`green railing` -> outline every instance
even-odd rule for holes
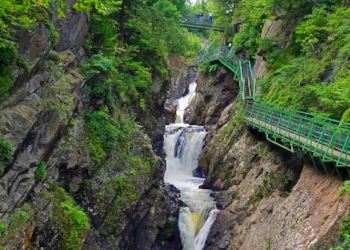
[[[293,145],[299,146],[303,150],[311,152],[315,156],[320,157],[323,162],[335,162],[336,167],[345,167],[350,166],[350,132],[349,128],[350,124],[346,124],[333,120],[307,113],[279,107],[260,101],[244,101],[244,120],[249,124],[264,132],[273,139],[279,139],[283,142],[288,142],[291,146],[291,151],[293,151]]]
[[[192,13],[184,13],[181,18],[180,25],[184,27],[201,29],[217,31],[223,32],[224,31],[224,27],[220,26],[214,24],[214,19],[212,24],[209,23],[209,17],[208,15],[204,15],[200,18],[196,19],[196,14]]]
[[[255,84],[255,80],[253,76],[252,69],[250,61],[243,61],[231,51],[228,47],[224,46],[211,46],[210,48],[204,49],[200,51],[195,59],[194,64],[198,65],[206,61],[218,61],[233,72],[235,75],[235,79],[239,81],[240,91],[239,95],[243,100],[248,99],[254,99],[256,93]]]
[[[309,113],[294,110],[274,105],[260,101],[254,101],[256,95],[255,82],[252,71],[251,65],[249,61],[243,61],[226,47],[213,47],[200,51],[195,60],[195,65],[208,61],[219,61],[235,74],[235,78],[239,81],[240,89],[240,96],[242,101],[244,113],[244,120],[247,124],[259,129],[266,134],[266,138],[277,145],[294,153],[294,146],[300,147],[302,151],[306,151],[310,153],[315,167],[317,170],[316,164],[313,157],[319,157],[325,172],[328,172],[324,162],[331,162],[335,163],[335,168],[339,176],[341,176],[338,168],[346,168],[350,178],[350,123],[346,123]],[[286,144],[290,147],[285,146]]]

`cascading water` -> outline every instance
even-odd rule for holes
[[[194,82],[195,83],[191,83],[188,88],[189,90],[188,94],[184,96],[177,100],[176,99],[177,108],[176,115],[176,119],[175,123],[178,124],[183,124],[184,122],[183,118],[185,110],[188,106],[190,102],[193,98],[195,95],[196,83]]]
[[[198,166],[198,157],[204,144],[204,138],[206,133],[203,127],[190,125],[183,123],[183,116],[184,112],[191,100],[195,95],[196,83],[189,84],[189,93],[185,96],[177,100],[177,114],[176,123],[166,126],[164,138],[164,148],[166,155],[166,164],[165,181],[174,185],[181,191],[181,198],[188,205],[180,209],[179,224],[180,234],[184,250],[199,250],[203,249],[209,230],[215,219],[218,211],[213,200],[210,196],[210,191],[197,188],[204,182],[203,178],[194,177],[193,172]]]

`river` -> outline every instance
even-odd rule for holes
[[[164,180],[176,186],[181,192],[181,199],[185,202],[187,206],[180,209],[179,219],[178,223],[183,246],[183,250],[202,250],[209,232],[210,228],[214,221],[218,212],[215,203],[210,195],[211,191],[197,188],[204,182],[204,178],[198,177],[194,177],[193,172],[198,168],[198,157],[204,145],[204,140],[206,133],[205,129],[201,126],[189,125],[184,123],[183,115],[191,100],[195,96],[196,82],[189,84],[189,91],[187,95],[177,100],[177,114],[176,123],[168,125],[166,127],[164,138],[164,150],[166,154],[166,170]]]

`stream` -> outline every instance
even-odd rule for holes
[[[206,133],[205,129],[201,126],[185,124],[183,117],[184,111],[188,106],[191,100],[195,96],[196,82],[189,84],[189,91],[187,95],[177,100],[177,117],[175,123],[166,126],[164,137],[164,150],[166,154],[166,170],[164,178],[165,182],[171,183],[181,191],[181,199],[185,202],[187,206],[180,209],[179,222],[178,222],[182,244],[184,250],[202,250],[203,248],[211,226],[215,220],[218,210],[213,199],[210,195],[211,191],[197,188],[203,183],[205,179],[201,177],[195,177],[194,173],[198,166],[198,157],[204,145],[204,140]]]

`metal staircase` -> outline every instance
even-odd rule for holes
[[[210,48],[204,49],[200,51],[195,59],[194,64],[199,65],[204,62],[207,61],[207,62],[218,61],[234,73],[236,79],[239,83],[240,89],[239,96],[242,100],[253,99],[254,101],[256,92],[255,85],[255,79],[253,76],[252,69],[250,61],[243,61],[231,51],[228,47],[224,46],[211,46]]]

